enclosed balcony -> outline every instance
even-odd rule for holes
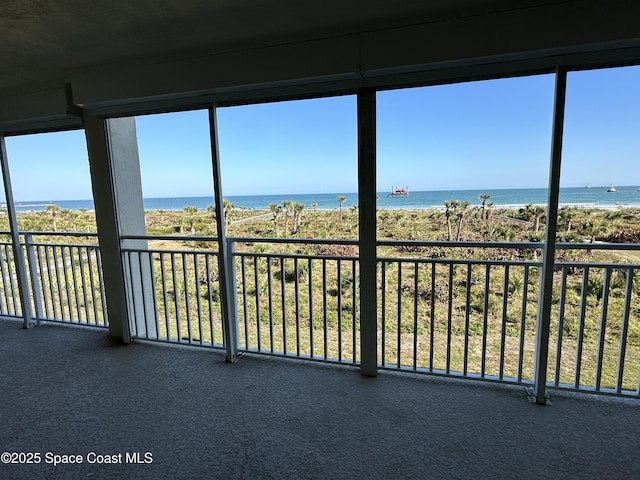
[[[77,2],[16,7],[0,18],[0,30],[11,33],[0,70],[0,153],[4,199],[0,219],[0,369],[3,460],[0,476],[11,478],[145,477],[318,478],[495,478],[633,478],[640,473],[635,457],[639,442],[631,429],[640,414],[640,263],[637,141],[640,41],[633,2],[524,2],[517,7],[501,1],[322,4],[305,8],[282,1],[270,6],[196,1],[151,10],[126,1],[94,9]],[[207,204],[149,205],[151,199],[170,196],[206,198]],[[59,207],[49,185],[89,203]]]

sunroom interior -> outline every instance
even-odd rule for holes
[[[5,41],[0,48],[0,150],[7,226],[0,248],[2,259],[0,377],[7,393],[1,401],[3,462],[10,478],[99,476],[168,477],[225,476],[235,478],[489,477],[616,478],[640,474],[635,454],[640,443],[629,427],[640,419],[640,350],[637,343],[637,263],[581,265],[558,261],[559,251],[595,249],[593,244],[567,246],[557,240],[565,114],[572,76],[600,70],[634,68],[640,63],[639,5],[631,1],[541,0],[371,1],[302,3],[285,0],[142,2],[123,0],[102,5],[66,0],[61,2],[11,1],[0,16]],[[545,78],[549,118],[545,165],[533,167],[544,172],[547,190],[544,235],[536,242],[469,243],[461,240],[379,238],[378,172],[385,168],[382,104],[395,104],[397,91]],[[227,235],[225,200],[224,111],[261,105],[337,99],[348,101],[354,142],[350,158],[357,186],[356,231],[352,238],[252,238]],[[149,235],[145,218],[140,127],[146,117],[197,112],[209,150],[213,236],[184,238],[187,248],[157,249],[153,242],[172,241],[176,236]],[[79,133],[86,145],[96,232],[20,231],[10,166],[13,140],[66,131]],[[409,248],[510,248],[536,252],[524,261],[442,259],[393,256],[387,252]],[[454,289],[457,281],[468,290],[476,275],[484,291],[483,336],[471,337],[469,314],[461,316],[462,336],[456,337]],[[488,292],[497,271],[504,282],[504,303],[496,307],[502,327],[496,344],[487,346]],[[582,322],[570,346],[562,334],[566,292],[571,281],[584,285],[575,307]],[[448,292],[440,331],[433,305],[419,318],[419,278],[424,278],[432,299],[439,281]],[[515,337],[506,333],[508,273],[524,277]],[[594,338],[584,333],[589,273],[603,275]],[[348,254],[269,253],[270,245],[341,246]],[[337,283],[337,330],[328,328],[327,282]],[[607,303],[620,305],[614,341]],[[408,280],[413,302],[402,311],[402,289]],[[528,285],[535,283],[536,303],[526,312]],[[285,320],[285,299],[295,303],[294,319]],[[609,293],[614,277],[622,279],[618,298]],[[638,253],[638,244],[624,244],[614,248]],[[274,307],[282,302],[281,322],[274,322]],[[325,295],[314,304],[312,284]],[[495,347],[496,365],[486,354]],[[294,280],[284,279],[290,267]]]

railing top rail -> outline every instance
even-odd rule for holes
[[[377,246],[408,246],[406,245],[421,247],[456,247],[489,248],[536,249],[541,249],[545,247],[545,242],[506,242],[488,241],[484,242],[466,241],[426,240],[377,240]],[[557,250],[583,249],[588,250],[640,250],[640,244],[622,243],[606,243],[602,242],[596,243],[575,243],[559,242],[555,244]]]
[[[610,243],[601,242],[597,243],[556,243],[556,249],[563,250],[577,249],[594,250],[640,250],[640,244],[630,243]]]
[[[272,238],[258,237],[228,237],[227,240],[239,243],[272,243],[295,244],[320,244],[325,245],[329,244],[342,245],[353,245],[358,246],[359,240],[335,239],[300,238],[288,238],[276,237]]]
[[[166,240],[189,241],[211,241],[213,242],[218,240],[218,237],[214,236],[206,236],[184,235],[121,235],[119,240]]]
[[[575,267],[579,268],[600,269],[618,269],[623,270],[636,269],[640,269],[640,264],[636,263],[608,263],[586,262],[555,262],[554,266],[561,267]]]
[[[285,253],[248,252],[234,252],[234,255],[238,257],[266,257],[275,258],[294,259],[292,258],[301,259],[324,260],[358,261],[360,260],[358,256],[345,256],[333,255],[311,254]]]
[[[541,261],[521,260],[477,259],[434,258],[392,257],[378,257],[378,263],[384,262],[387,263],[434,263],[438,264],[477,265],[503,265],[518,266],[541,267],[542,263]]]
[[[407,245],[419,247],[446,247],[501,248],[526,249],[543,249],[545,244],[542,242],[502,242],[488,241],[484,242],[466,241],[427,240],[377,240],[377,246],[407,246]]]
[[[64,232],[42,231],[19,231],[18,234],[20,235],[43,236],[48,236],[71,237],[96,237],[99,235],[95,232]],[[11,233],[7,231],[0,231],[0,235],[10,235]]]

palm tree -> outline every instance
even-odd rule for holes
[[[566,223],[566,233],[570,233],[572,226],[572,220],[576,215],[576,211],[569,207],[562,207],[559,211],[559,216],[560,220]]]
[[[530,220],[532,218],[534,222],[534,232],[537,233],[539,232],[540,220],[544,216],[545,212],[545,208],[535,205],[529,204],[525,206],[525,213]]]
[[[314,212],[316,211],[318,204],[316,203],[311,203],[311,206]]]
[[[287,200],[286,200],[282,202],[282,203],[284,211],[285,227],[285,237],[289,236],[288,235],[288,221],[289,215],[293,210],[293,206],[294,202]]]
[[[272,204],[269,204],[269,208],[273,216],[274,227],[276,235],[278,238],[280,236],[279,232],[278,221],[278,217],[279,215],[282,211],[282,207],[278,204],[274,203],[270,203]]]
[[[342,218],[342,205],[345,200],[346,202],[346,197],[344,196],[338,196],[337,199],[339,203],[339,220],[342,224],[343,219]]]
[[[601,236],[606,234],[608,230],[608,225],[601,221],[588,220],[581,225],[581,230],[583,234],[588,235],[590,239],[590,243],[594,243],[597,236]]]
[[[53,204],[46,206],[46,211],[50,213],[52,217],[52,223],[53,231],[57,233],[57,225],[56,218],[60,213],[63,210],[57,205]]]
[[[302,211],[304,210],[304,204],[297,202],[293,203],[294,226],[295,231],[292,233],[298,233],[300,229]]]
[[[457,229],[457,233],[456,240],[461,242],[461,234],[463,219],[466,214],[468,207],[470,203],[469,201],[459,202],[457,209],[456,216],[458,224]]]
[[[458,200],[444,201],[445,209],[445,215],[447,227],[447,240],[450,241],[452,240],[451,215],[452,216],[456,213],[456,217],[461,204]],[[468,202],[466,202],[466,203],[468,207]]]
[[[195,216],[198,212],[198,208],[194,206],[187,206],[183,209],[186,214],[187,220],[190,227],[190,232],[192,235],[195,234]],[[184,220],[181,220],[180,233],[183,234],[184,232]]]
[[[225,227],[227,227],[229,223],[229,218],[231,214],[235,207],[232,202],[226,199],[223,199],[223,206],[225,222]]]
[[[481,218],[485,220],[486,212],[487,202],[490,198],[490,194],[480,194],[478,198],[482,200],[482,206],[481,204],[482,209],[482,213]]]
[[[492,209],[493,207],[493,202],[488,202],[486,206],[486,212],[485,219],[487,220],[491,219],[493,211]]]

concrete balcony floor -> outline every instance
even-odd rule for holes
[[[24,331],[17,321],[1,320],[0,325],[0,451],[42,453],[40,465],[0,465],[0,479],[55,478],[126,478],[369,479],[528,478],[571,479],[640,478],[640,434],[640,400],[552,392],[552,406],[530,405],[522,387],[383,372],[376,378],[365,378],[354,368],[250,355],[233,364],[225,364],[221,352],[144,343],[127,346],[112,343],[105,331],[49,325]],[[125,456],[127,452],[152,452],[152,464],[87,464],[88,452]],[[45,453],[82,455],[83,464],[54,466],[45,462]]]

